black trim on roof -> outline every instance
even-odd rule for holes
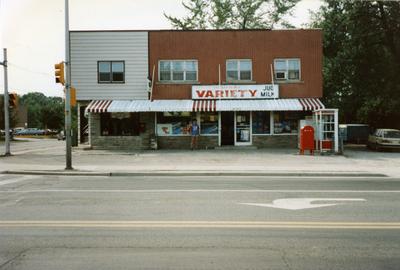
[[[137,30],[133,29],[129,30],[111,30],[113,29],[107,30],[70,30],[70,32],[150,32],[203,32],[248,32],[263,31],[267,32],[271,31],[275,32],[282,31],[320,31],[323,29],[319,28],[312,28],[308,29],[302,28],[297,28],[295,29],[204,29],[185,30],[175,29],[151,29],[147,30],[141,29]]]

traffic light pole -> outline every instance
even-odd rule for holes
[[[65,91],[65,124],[66,146],[66,170],[72,170],[72,155],[71,134],[71,115],[70,92],[71,81],[70,74],[70,51],[69,44],[70,46],[69,37],[69,5],[68,0],[65,0],[65,58],[65,70],[66,76]]]
[[[9,156],[11,155],[10,150],[10,133],[9,112],[9,105],[8,84],[8,77],[7,56],[7,50],[5,47],[3,50],[4,60],[0,64],[4,66],[4,100],[3,98],[4,104],[4,117],[5,127],[4,125],[5,131],[5,156]]]

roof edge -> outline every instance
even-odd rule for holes
[[[322,28],[294,28],[292,29],[195,29],[191,30],[171,29],[147,29],[149,30],[143,29],[96,29],[76,30],[71,30],[68,32],[253,32],[260,31],[264,32],[295,31],[322,31]]]

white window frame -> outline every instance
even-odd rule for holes
[[[243,81],[245,82],[252,81],[253,79],[253,78],[252,59],[227,59],[226,62],[226,81],[229,82]],[[240,62],[243,61],[249,61],[251,65],[250,66],[250,80],[242,80],[240,77],[240,73],[241,71],[240,66]],[[228,62],[232,62],[235,61],[237,62],[237,72],[238,78],[237,80],[233,79],[233,80],[228,78]]]
[[[275,80],[279,82],[284,81],[295,81],[293,82],[301,81],[301,59],[299,58],[277,58],[275,59],[274,60],[274,80]],[[289,61],[292,60],[297,60],[299,63],[299,78],[297,79],[290,79],[288,78],[289,68]],[[286,63],[286,68],[284,72],[285,73],[285,77],[284,79],[280,78],[277,78],[277,72],[275,66],[277,61],[285,61]]]
[[[197,82],[198,82],[199,71],[198,64],[198,60],[196,59],[175,59],[173,60],[163,59],[158,61],[158,81],[161,83],[172,83],[170,82],[177,83]],[[183,73],[184,77],[183,80],[173,80],[173,70],[172,65],[173,67],[173,62],[183,62]],[[196,79],[194,80],[186,80],[186,62],[196,62]],[[160,66],[161,62],[170,62],[170,80],[162,80],[160,79],[161,71]]]

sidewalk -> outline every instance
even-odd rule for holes
[[[215,174],[222,173],[231,175],[246,174],[272,175],[277,174],[314,175],[325,174],[329,175],[344,174],[383,174],[393,177],[400,177],[400,153],[372,152],[366,151],[363,146],[359,148],[347,149],[344,156],[320,156],[298,155],[297,149],[255,149],[205,150],[190,151],[186,150],[167,150],[128,152],[93,150],[73,149],[73,162],[74,172],[112,175],[125,174],[157,174],[184,173],[199,174],[210,173]],[[20,151],[15,151],[13,157],[0,157],[0,171],[36,171],[63,172],[65,167],[64,143],[51,140],[47,142],[41,140],[37,149],[31,145],[24,146],[20,141],[14,148],[19,147]]]

